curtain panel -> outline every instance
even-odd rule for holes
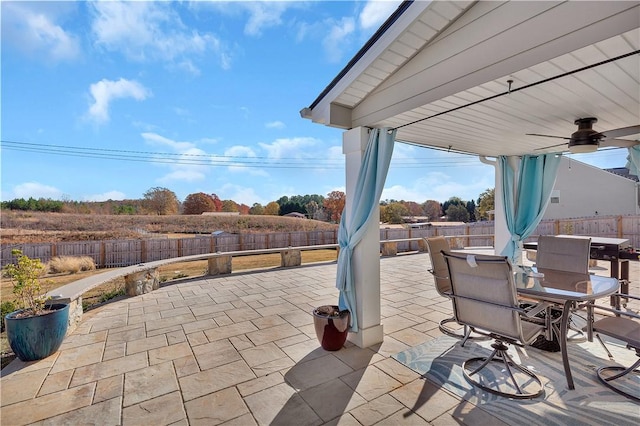
[[[356,301],[354,275],[352,268],[352,257],[354,249],[364,236],[368,223],[373,220],[379,221],[379,217],[373,217],[373,213],[380,200],[392,156],[396,131],[385,128],[381,129],[376,128],[371,130],[359,172],[354,192],[351,196],[350,215],[345,209],[342,214],[338,232],[339,253],[338,257],[336,287],[340,290],[339,301],[340,310],[349,309],[351,318],[350,331],[358,332],[358,320],[356,310]]]

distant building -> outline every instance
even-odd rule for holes
[[[213,216],[237,216],[241,213],[237,212],[203,212],[202,215]]]
[[[283,216],[287,217],[291,217],[305,219],[306,217],[306,215],[298,212],[291,212],[284,215]]]
[[[635,215],[640,214],[640,184],[637,176],[630,175],[627,168],[620,168],[605,170],[583,163],[567,157],[562,157],[553,191],[543,219],[559,219],[583,217],[621,215]]]
[[[420,223],[415,223],[409,224],[409,227],[415,229],[426,229],[434,227],[439,227],[437,228],[443,227],[460,226],[465,225],[465,222],[422,222]]]

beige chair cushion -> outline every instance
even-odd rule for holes
[[[604,334],[620,340],[626,343],[634,349],[640,349],[640,322],[624,317],[606,317],[593,323],[593,331]]]
[[[570,237],[548,236],[539,236],[536,257],[536,267],[544,269],[549,269],[588,274],[590,251],[590,238],[586,237]]]
[[[441,253],[443,251],[448,251],[450,248],[446,239],[441,236],[426,238],[427,247],[428,248],[432,266],[432,272],[433,273],[437,291],[442,295],[451,291],[451,287],[447,265],[444,258]]]
[[[451,281],[452,288],[455,318],[459,323],[467,325],[524,343],[528,343],[544,329],[541,325],[521,321],[516,287],[514,282],[511,265],[505,257],[484,255],[466,255],[457,253],[445,252]]]

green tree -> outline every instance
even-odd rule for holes
[[[495,188],[490,188],[481,193],[477,201],[477,216],[476,214],[478,220],[488,220],[492,218],[490,212],[495,211],[495,203],[494,199],[495,195]]]
[[[386,223],[395,224],[399,224],[403,223],[403,216],[409,215],[409,211],[407,207],[401,202],[392,202],[388,204],[380,207],[380,221]]]
[[[156,187],[148,190],[144,195],[144,205],[146,210],[151,214],[164,215],[168,215],[177,214],[179,210],[179,202],[175,193],[166,188]]]
[[[265,208],[259,203],[254,203],[250,209],[249,210],[249,214],[252,215],[261,215],[265,214]]]
[[[442,205],[442,210],[446,213],[450,205],[460,205],[464,206],[466,204],[458,197],[454,196],[449,198],[449,200],[445,201]]]
[[[475,215],[476,211],[476,205],[474,200],[472,200],[466,202],[465,206],[469,214],[469,221],[474,222],[476,217]]]
[[[466,208],[464,204],[450,204],[446,211],[447,220],[453,222],[469,222],[469,213]]]

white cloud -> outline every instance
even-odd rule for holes
[[[35,199],[41,198],[59,200],[63,198],[63,192],[57,188],[37,182],[27,182],[16,185],[13,189],[13,196],[9,199],[21,198],[27,199],[31,197]]]
[[[55,10],[50,7],[38,8],[27,3],[13,2],[3,2],[2,7],[3,43],[9,43],[16,48],[39,58],[46,58],[56,62],[66,60],[72,60],[78,57],[80,53],[80,44],[77,37],[70,32],[66,31],[56,22]]]
[[[225,150],[223,156],[229,158],[222,158],[218,161],[224,161],[228,163],[228,168],[229,172],[244,173],[254,176],[259,176],[266,177],[270,175],[263,169],[259,167],[259,162],[255,161],[257,156],[254,150],[250,147],[237,145],[238,146],[233,146]],[[245,161],[253,159],[253,161]]]
[[[349,46],[348,40],[350,35],[354,33],[355,29],[355,23],[353,17],[344,17],[339,21],[334,23],[329,30],[328,34],[324,39],[322,44],[326,55],[330,62],[337,62],[341,61],[345,51]]]
[[[359,19],[360,27],[365,30],[376,29],[391,15],[401,2],[400,0],[390,0],[386,1],[375,0],[371,1],[368,1],[360,14]]]
[[[92,202],[97,202],[111,200],[124,200],[126,197],[124,193],[116,190],[112,190],[101,194],[97,194],[86,196],[84,200]]]
[[[477,179],[469,183],[467,175],[457,176],[452,176],[446,173],[438,172],[429,172],[425,176],[411,179],[398,178],[398,176],[391,177],[394,182],[400,181],[404,183],[394,183],[385,187],[381,197],[382,200],[392,199],[397,200],[413,201],[421,203],[427,200],[435,200],[443,202],[454,196],[459,197],[465,201],[476,200],[481,193],[488,188],[495,186],[489,177],[490,173],[486,175],[479,175]]]
[[[250,207],[255,203],[259,203],[265,205],[271,201],[264,198],[257,194],[254,189],[232,184],[224,184],[217,195],[222,199],[229,199],[239,203],[247,205]]]
[[[265,124],[266,129],[267,128],[282,129],[286,127],[286,126],[283,122],[279,121],[273,121]]]
[[[282,24],[282,16],[287,9],[292,6],[292,4],[284,1],[270,2],[261,2],[255,1],[253,2],[243,2],[239,3],[249,12],[249,18],[245,26],[245,34],[256,36],[260,36],[265,29],[278,26]]]
[[[90,106],[88,111],[89,117],[99,123],[103,123],[109,121],[109,107],[112,100],[122,98],[133,98],[139,101],[143,100],[152,95],[151,92],[138,82],[121,78],[117,81],[113,81],[105,79],[90,85],[90,93],[93,98],[93,102]]]
[[[295,138],[284,138],[276,139],[272,144],[259,143],[259,146],[267,152],[268,159],[293,158],[301,158],[309,155],[309,151],[308,148],[313,147],[318,143],[317,139],[310,137],[297,137]]]
[[[190,182],[197,182],[205,179],[210,167],[207,162],[207,153],[191,142],[184,142],[176,141],[154,133],[147,132],[140,134],[147,144],[154,145],[168,148],[176,154],[169,159],[165,156],[157,157],[158,162],[156,164],[162,167],[170,168],[170,172],[156,180],[162,183],[168,183],[177,181]]]
[[[192,60],[194,56],[205,57],[208,52],[216,53],[222,68],[228,69],[231,61],[231,54],[218,37],[211,33],[201,33],[186,26],[173,8],[177,6],[172,2],[123,2],[110,1],[106,2],[92,2],[93,16],[92,30],[96,44],[110,51],[122,52],[127,58],[137,61],[163,61],[197,76],[201,72]]]

